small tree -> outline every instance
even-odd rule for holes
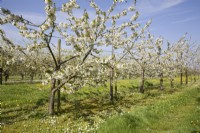
[[[163,80],[165,72],[165,63],[164,65],[165,61],[165,54],[164,54],[162,46],[163,46],[163,40],[162,38],[158,38],[155,42],[155,51],[157,54],[156,60],[155,61],[156,73],[158,76],[160,80],[160,90],[163,90],[164,89],[163,84],[164,80]]]
[[[133,47],[130,49],[128,49],[130,55],[130,59],[136,61],[138,66],[139,66],[139,69],[141,77],[141,82],[139,87],[139,91],[140,93],[144,93],[144,89],[145,77],[146,70],[147,71],[154,67],[153,62],[154,57],[155,59],[155,53],[153,51],[153,36],[152,36],[149,34],[148,33],[145,37],[143,34],[142,39],[143,40],[136,42],[138,43],[134,43],[134,47]],[[150,25],[150,21],[146,24],[145,28],[146,28]],[[144,31],[144,29],[141,30]]]

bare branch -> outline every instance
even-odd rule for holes
[[[48,48],[53,59],[56,67],[57,69],[58,65],[58,64],[54,54],[50,46],[50,44],[52,37],[55,27],[55,24],[53,24],[52,30],[50,34],[49,39],[46,38],[45,40],[47,44],[47,48]]]
[[[78,55],[76,56],[70,57],[70,58],[64,61],[63,61],[59,64],[57,65],[60,66],[65,63],[66,63],[75,58],[79,56]]]

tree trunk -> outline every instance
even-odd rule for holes
[[[183,82],[183,74],[182,69],[181,67],[180,79],[180,83],[182,86]]]
[[[58,58],[57,56],[58,60],[58,64],[60,64],[61,60],[61,39],[59,39],[58,42]],[[57,111],[60,112],[60,108],[61,104],[60,99],[60,90],[57,90]],[[59,79],[57,85],[59,85],[61,81]],[[58,68],[59,71],[60,67],[60,65]]]
[[[30,81],[32,84],[34,76],[32,74],[31,76]]]
[[[9,76],[7,75],[5,75],[5,82],[7,82]]]
[[[163,73],[161,73],[160,76],[160,90],[164,90],[163,85]]]
[[[55,89],[56,79],[52,79],[51,83],[52,82],[50,93],[49,100],[49,115],[53,115],[54,113],[54,109],[55,95],[55,91],[53,91],[54,87]]]
[[[60,112],[60,108],[61,104],[60,99],[60,90],[57,90],[57,111]],[[58,80],[58,86],[60,84],[60,80]]]
[[[117,100],[117,87],[118,89],[117,83],[117,79],[115,79],[115,97]]]
[[[49,115],[54,115],[54,105],[55,95],[55,91],[52,90],[50,96],[49,100],[50,98],[49,105]]]
[[[185,82],[186,86],[188,83],[188,71],[186,67],[185,73],[186,77],[185,81],[186,79],[186,84]]]
[[[2,83],[3,79],[3,68],[0,68],[0,83],[2,86],[3,81]]]
[[[34,73],[31,73],[30,76],[30,81],[32,84],[34,77]]]
[[[4,74],[5,76],[5,81],[6,83],[9,77],[9,70],[7,69]]]
[[[113,73],[114,69],[115,68],[111,67],[110,76],[110,101],[113,102]]]
[[[24,80],[24,74],[23,73],[19,74],[21,75],[21,80]]]
[[[41,73],[40,78],[41,81],[43,77]]]
[[[174,88],[173,79],[170,79],[170,84],[171,88]]]
[[[112,63],[110,73],[110,100],[113,104],[113,96],[114,98],[113,93],[113,88],[114,82],[113,84],[114,76],[114,66]],[[115,60],[113,59],[114,53],[114,46],[112,46],[112,60]]]
[[[144,93],[144,86],[145,78],[144,80],[145,74],[144,76],[145,72],[145,69],[142,69],[141,78],[141,84],[139,88],[139,91],[140,93]]]

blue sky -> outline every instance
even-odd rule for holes
[[[181,36],[187,32],[189,37],[191,36],[192,40],[200,44],[200,0],[138,0],[136,7],[140,11],[140,16],[138,21],[144,24],[146,22],[150,19],[152,19],[152,24],[150,27],[150,32],[157,37],[162,36],[166,40],[173,42],[177,41]],[[44,8],[45,4],[44,4],[43,0],[0,0],[0,7],[6,8],[17,14],[21,14],[25,18],[32,21],[36,23],[40,23],[44,20],[45,16]],[[10,25],[0,26],[7,34],[7,36],[15,40],[20,38],[15,28]],[[103,10],[107,10],[112,1],[113,0],[95,0],[100,6]],[[77,0],[81,7],[85,8],[93,15],[94,13],[92,9],[88,7],[88,0]],[[122,4],[117,8],[116,13],[124,8],[123,7],[129,6],[133,0],[128,0],[128,2]],[[66,2],[68,0],[53,0],[55,1],[59,1],[55,4],[60,7],[62,3]],[[63,20],[62,14],[60,14],[57,21]],[[80,11],[76,13],[80,16]],[[125,21],[126,17],[124,20]]]

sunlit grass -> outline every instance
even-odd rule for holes
[[[138,107],[140,108],[131,109],[130,112],[122,114],[123,115],[117,115],[108,120],[103,124],[101,126],[98,131],[98,132],[113,133],[119,133],[124,132],[122,133],[137,132],[141,133],[146,132],[178,132],[182,133],[185,132],[200,131],[200,126],[199,122],[200,118],[200,111],[199,100],[198,100],[200,96],[199,91],[200,93],[200,87],[195,87],[197,88],[188,88],[185,90],[175,95],[162,95],[155,98],[158,98],[157,102],[154,102],[154,104],[150,104],[150,103],[146,106]],[[191,122],[196,124],[192,125]]]
[[[169,82],[166,79],[165,90],[160,92],[158,87],[159,81],[156,79],[148,79],[145,85],[146,92],[143,94],[138,93],[138,86],[140,82],[139,79],[133,79],[131,80],[118,80],[118,97],[112,104],[109,100],[109,86],[102,86],[95,88],[89,86],[70,94],[63,92],[61,98],[62,101],[61,112],[53,117],[48,116],[47,112],[49,91],[50,86],[43,86],[40,84],[28,84],[2,85],[0,90],[1,96],[0,95],[2,111],[1,117],[2,129],[3,132],[57,132],[95,132],[103,122],[108,128],[109,126],[105,124],[110,122],[113,127],[110,127],[111,129],[119,126],[116,126],[121,123],[124,132],[143,126],[146,131],[146,126],[153,125],[151,121],[158,121],[161,115],[156,113],[161,111],[161,114],[168,113],[167,109],[170,110],[173,106],[175,110],[175,105],[171,106],[171,103],[175,104],[181,101],[187,102],[186,98],[179,97],[179,95],[190,93],[190,89],[182,89],[176,88],[171,91],[171,88],[167,86]],[[99,131],[105,132],[103,126],[101,126]],[[155,104],[155,110],[151,107]],[[130,129],[125,126],[130,125]],[[147,113],[149,109],[151,113]],[[178,78],[176,83],[178,85]],[[134,122],[134,125],[130,124]],[[141,131],[145,131],[142,128]],[[161,109],[164,108],[164,111]],[[108,122],[104,122],[108,120]],[[112,124],[116,123],[116,125]]]

